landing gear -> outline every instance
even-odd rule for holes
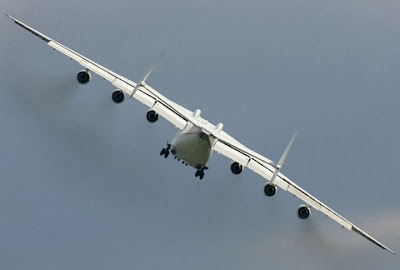
[[[161,157],[163,154],[165,158],[167,158],[169,154],[169,151],[165,148],[163,148],[160,153]]]
[[[203,167],[205,168],[198,169],[195,174],[195,177],[199,177],[201,181],[204,177],[204,170],[206,170],[209,168],[207,167]]]
[[[204,169],[198,169],[195,174],[195,177],[199,177],[201,181],[204,177]]]
[[[161,157],[163,154],[165,158],[167,158],[170,152],[171,145],[169,144],[167,144],[167,148],[163,148],[160,153]]]

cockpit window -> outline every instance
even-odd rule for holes
[[[205,133],[204,132],[200,132],[199,137],[204,140],[208,140],[209,136]]]

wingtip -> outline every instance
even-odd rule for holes
[[[394,255],[397,255],[394,251],[386,247],[385,249],[389,252]]]

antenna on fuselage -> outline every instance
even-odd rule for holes
[[[146,81],[147,79],[156,67],[158,66],[159,62],[165,53],[165,51],[163,51],[159,57],[157,59],[152,65],[148,72],[144,75],[140,81],[138,82],[130,95],[130,98],[134,97],[133,96],[139,88],[139,87],[144,86],[146,85]]]

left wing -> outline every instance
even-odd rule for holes
[[[125,92],[126,95],[133,97],[154,110],[178,128],[182,130],[186,125],[188,121],[192,118],[193,112],[173,102],[162,95],[143,81],[138,84],[110,70],[82,55],[65,46],[16,19],[6,14],[6,16],[13,20],[18,25],[35,35],[47,43],[49,46],[67,56],[71,59],[74,60],[87,69],[97,74],[118,88]]]

